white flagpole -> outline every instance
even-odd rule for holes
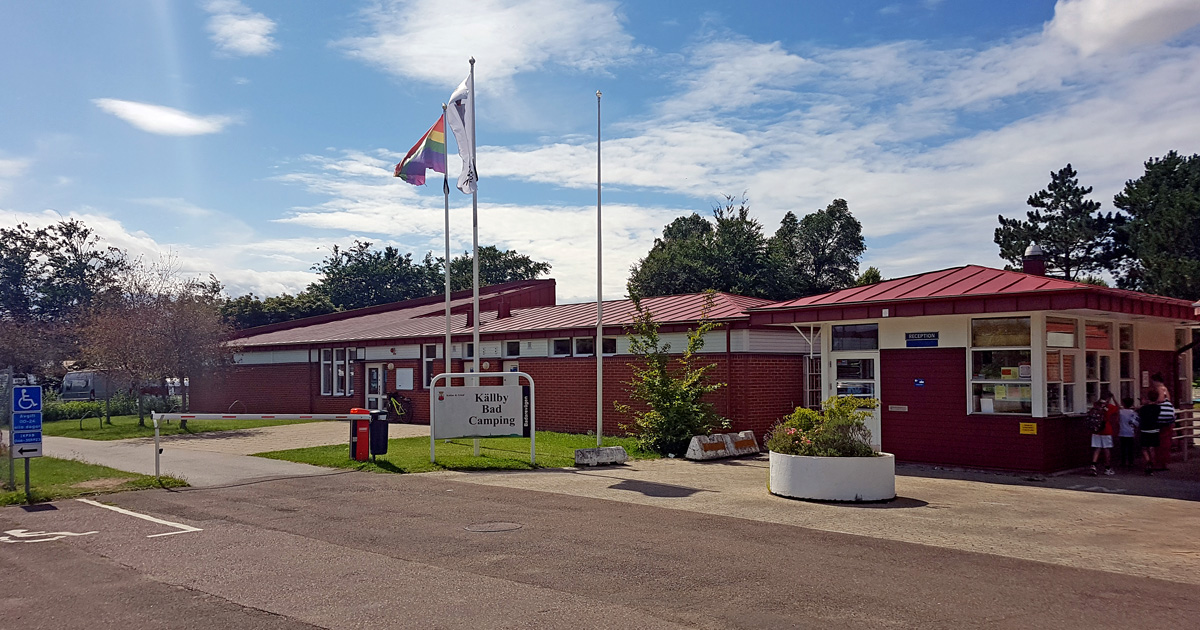
[[[594,349],[596,357],[597,414],[596,445],[598,449],[602,446],[603,426],[603,331],[602,244],[601,199],[601,112],[600,105],[602,93],[598,89],[596,93],[597,101],[597,275],[597,311],[596,334]]]
[[[445,249],[444,269],[445,275],[445,309],[446,331],[444,350],[445,373],[452,373],[451,353],[450,351],[452,339],[451,316],[451,290],[449,216],[449,191],[447,170],[445,168],[443,186],[444,197]],[[443,122],[445,119],[447,105],[443,103]],[[443,385],[449,385],[448,381]]]
[[[476,96],[473,79],[475,59],[471,56],[470,61],[471,107],[471,116],[469,133],[471,138],[472,164],[476,173],[472,196],[473,248],[473,313],[474,317],[473,340],[473,348],[474,370],[476,374],[481,373],[481,367],[479,287],[479,260],[477,199],[478,175],[476,146],[477,142],[475,126],[475,104]],[[474,456],[480,456],[480,442],[477,437],[474,441]],[[480,382],[479,378],[475,378],[473,384],[478,386]]]

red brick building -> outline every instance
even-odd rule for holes
[[[235,366],[214,377],[196,380],[192,388],[192,411],[254,413],[344,413],[353,407],[384,408],[386,392],[396,391],[414,400],[416,422],[429,423],[429,378],[445,371],[445,336],[444,297],[436,296],[245,330],[236,342],[240,347]],[[480,347],[477,357],[472,342],[471,291],[452,294],[450,355],[454,372],[500,373],[519,370],[532,375],[537,386],[536,411],[538,429],[583,433],[596,428],[595,303],[556,305],[554,280],[535,280],[481,288]],[[717,412],[733,420],[736,430],[750,429],[760,435],[798,405],[817,400],[815,392],[806,398],[803,366],[810,349],[803,337],[788,329],[750,325],[747,309],[768,305],[771,301],[717,293],[708,317],[722,325],[706,337],[702,357],[716,365],[713,380],[729,384],[713,397]],[[604,401],[629,402],[625,391],[630,375],[626,327],[632,323],[635,311],[629,299],[604,303]],[[646,298],[642,305],[654,314],[662,340],[681,350],[705,307],[704,294]],[[605,412],[605,433],[620,433],[622,418],[609,406]]]
[[[1155,372],[1164,375],[1179,401],[1191,401],[1190,352],[1183,351],[1199,318],[1189,302],[1010,271],[967,265],[780,303],[719,293],[708,316],[722,325],[706,337],[702,356],[717,365],[712,378],[728,385],[713,397],[718,413],[732,420],[734,430],[752,430],[760,437],[778,420],[799,405],[815,406],[834,393],[873,397],[882,403],[870,426],[877,445],[904,461],[1043,472],[1078,466],[1089,457],[1089,437],[1079,417],[1104,389],[1135,398]],[[343,413],[354,407],[383,408],[383,394],[394,390],[415,400],[415,422],[429,422],[429,377],[444,371],[447,350],[455,372],[501,373],[520,369],[535,378],[537,428],[580,433],[595,429],[595,303],[556,305],[553,279],[510,283],[481,289],[480,351],[473,348],[470,291],[452,295],[451,347],[445,348],[444,297],[437,296],[256,328],[242,332],[236,366],[215,377],[195,380],[191,402],[193,411],[255,413]],[[629,401],[625,390],[630,374],[626,327],[634,321],[631,301],[604,302],[604,401]],[[696,294],[648,298],[642,304],[656,316],[663,339],[679,350],[701,316],[706,298]],[[609,407],[605,414],[605,433],[619,433],[622,419]]]

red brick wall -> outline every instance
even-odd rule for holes
[[[346,413],[352,407],[363,406],[364,368],[361,361],[355,367],[355,397],[321,397],[318,364],[296,364],[237,366],[229,369],[223,376],[198,379],[193,387],[192,412],[227,412],[236,399],[233,411],[249,413]],[[721,354],[702,357],[718,365],[711,373],[712,380],[729,384],[711,396],[718,413],[732,420],[732,431],[753,430],[758,437],[803,401],[803,357],[783,355]],[[595,358],[520,358],[520,368],[534,378],[536,389],[536,415],[538,429],[578,433],[596,430]],[[631,419],[615,411],[613,401],[629,402],[626,386],[632,375],[629,355],[604,359],[604,433],[623,434],[620,426]],[[429,423],[429,395],[423,384],[423,360],[393,360],[394,368],[413,368],[418,390],[399,392],[413,399],[415,416],[409,421],[425,424]],[[502,359],[492,359],[486,372],[501,373]],[[388,391],[395,385],[394,371],[387,370]],[[500,384],[500,379],[481,379],[482,385]],[[454,371],[462,371],[462,360],[452,361]],[[444,368],[441,360],[437,361],[437,372]]]

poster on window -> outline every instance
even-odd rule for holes
[[[500,437],[530,437],[530,403],[528,386],[472,386],[468,387],[435,387],[431,395],[432,435],[434,439]]]

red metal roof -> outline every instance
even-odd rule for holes
[[[416,307],[364,314],[305,325],[305,320],[297,320],[297,326],[282,330],[269,330],[257,335],[253,331],[237,340],[238,344],[247,347],[278,345],[353,342],[376,340],[437,337],[445,335],[444,302],[422,304]],[[595,326],[596,302],[513,309],[510,317],[498,318],[496,310],[481,313],[480,334],[577,329]],[[693,323],[701,317],[705,303],[705,294],[688,294],[647,298],[642,300],[643,307],[651,312],[660,324]],[[706,316],[713,320],[748,319],[747,309],[771,304],[770,300],[720,293],[715,293],[713,305]],[[631,300],[604,301],[604,326],[623,326],[633,323],[635,310]],[[467,326],[467,312],[451,314],[451,327],[455,335],[470,334],[471,328]],[[452,310],[471,303],[471,297],[452,300]]]
[[[762,325],[884,317],[883,308],[888,307],[893,317],[964,313],[1086,309],[1183,320],[1200,319],[1189,301],[1011,271],[969,265],[889,280],[868,286],[851,288],[750,309],[751,325]]]
[[[863,287],[855,287],[768,305],[754,309],[758,311],[785,310],[806,307],[871,303],[925,299],[939,299],[1009,295],[1039,292],[1086,290],[1126,298],[1190,306],[1188,301],[1136,292],[1011,271],[969,265],[889,280]]]

